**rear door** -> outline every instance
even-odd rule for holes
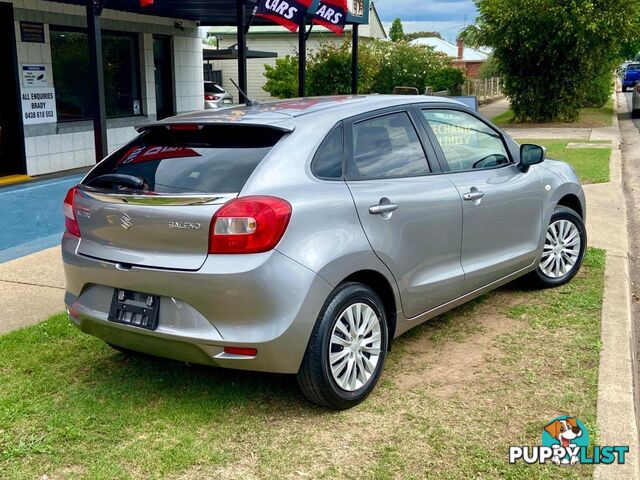
[[[408,109],[395,109],[358,117],[345,125],[345,150],[347,154],[347,183],[352,194],[365,233],[375,253],[387,265],[398,283],[405,317],[414,317],[459,296],[463,288],[463,273],[460,260],[460,250],[462,234],[462,208],[460,198],[454,185],[439,171],[434,153],[423,134],[416,129],[416,117]]]
[[[422,108],[422,119],[438,151],[443,170],[456,187],[462,200],[463,210],[462,266],[465,273],[465,291],[470,292],[531,265],[537,257],[542,224],[542,189],[538,175],[532,169],[526,173],[520,171],[507,149],[501,134],[478,117],[466,111],[443,108]]]
[[[162,268],[193,270],[199,269],[208,255],[210,223],[213,215],[221,205],[238,194],[256,167],[283,135],[282,131],[265,127],[221,126],[210,127],[160,127],[144,134],[97,166],[80,185],[76,199],[76,213],[81,233],[79,254],[120,263]],[[142,182],[142,186],[133,186],[136,182]]]

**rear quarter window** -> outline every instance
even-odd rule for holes
[[[114,186],[113,181],[104,181],[99,177],[110,174],[126,175],[142,179],[144,183],[143,193],[179,194],[184,193],[239,193],[257,166],[284,135],[282,131],[267,127],[227,126],[206,126],[199,130],[171,131],[164,127],[157,127],[143,134],[100,164],[85,181],[84,185],[107,190],[126,190],[128,187]]]

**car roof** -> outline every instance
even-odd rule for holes
[[[372,111],[390,107],[419,103],[447,103],[458,106],[464,106],[461,102],[445,97],[397,95],[347,95],[343,96],[309,97],[275,101],[256,104],[251,106],[241,105],[215,110],[206,110],[183,114],[168,118],[138,127],[139,131],[158,126],[164,126],[177,123],[200,124],[231,124],[267,126],[288,131],[294,130],[296,123],[303,121],[316,121],[323,117],[336,121]]]

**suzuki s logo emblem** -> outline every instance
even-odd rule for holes
[[[133,225],[131,221],[131,218],[125,213],[123,213],[120,218],[121,222],[121,226],[126,230],[129,230]]]

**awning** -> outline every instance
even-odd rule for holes
[[[203,60],[207,61],[220,60],[238,59],[238,50],[236,45],[234,47],[222,49],[208,48],[203,48]],[[246,50],[246,59],[271,58],[277,58],[278,54],[275,52],[252,50]]]

